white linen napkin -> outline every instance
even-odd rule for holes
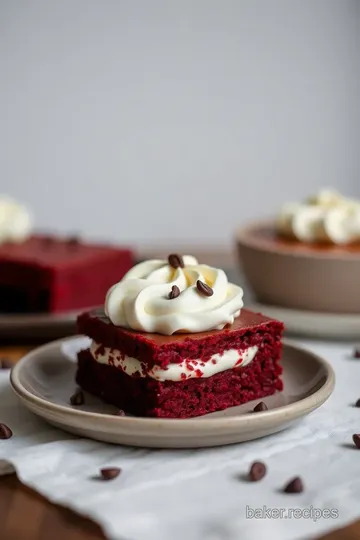
[[[360,452],[352,445],[352,434],[360,431],[360,409],[352,406],[360,396],[360,360],[351,358],[352,345],[301,342],[327,359],[334,367],[337,378],[334,394],[324,406],[284,432],[255,441],[221,448],[199,450],[155,450],[121,447],[73,437],[48,425],[26,410],[12,393],[8,380],[8,372],[0,372],[0,422],[9,425],[15,434],[11,439],[0,441],[0,472],[5,473],[14,468],[23,482],[54,502],[58,502],[99,522],[110,540],[239,540],[252,540],[264,537],[279,540],[319,536],[330,529],[341,527],[360,516]],[[260,482],[248,483],[244,477],[254,460],[263,460],[268,468],[268,474]],[[109,482],[99,482],[94,479],[100,468],[107,466],[122,467],[122,475]],[[299,494],[284,494],[281,490],[286,482],[296,475],[303,477],[305,491]],[[282,512],[283,518],[276,517]]]

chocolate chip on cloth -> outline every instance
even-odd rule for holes
[[[248,477],[250,481],[255,482],[261,480],[266,474],[267,470],[265,464],[261,462],[254,462],[251,466],[250,468]]]
[[[304,488],[303,482],[302,481],[300,477],[295,477],[289,482],[288,482],[284,488],[284,492],[287,493],[299,493],[303,492]]]
[[[359,358],[360,360],[360,348],[355,348],[353,352],[353,358]]]
[[[1,357],[0,360],[0,369],[5,370],[10,369],[12,368],[13,364],[9,358]]]
[[[356,448],[360,449],[360,434],[353,434],[352,438],[354,443],[356,447]]]
[[[114,479],[119,476],[122,471],[120,468],[114,467],[111,467],[107,468],[102,468],[100,471],[101,478],[106,481]]]
[[[0,423],[0,440],[3,440],[11,438],[13,435],[13,433],[11,429],[6,425],[2,423]]]

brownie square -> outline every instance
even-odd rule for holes
[[[128,413],[140,416],[171,418],[185,418],[202,415],[268,396],[284,387],[281,378],[282,368],[280,364],[283,323],[243,309],[232,325],[222,330],[216,330],[194,334],[176,334],[168,336],[138,332],[114,326],[102,311],[91,311],[78,316],[78,331],[90,337],[93,341],[91,347],[79,352],[76,380],[83,389],[124,410]]]
[[[13,313],[60,312],[90,307],[102,304],[104,296],[111,285],[121,279],[134,263],[133,256],[129,249],[119,249],[109,246],[97,244],[88,244],[81,242],[75,238],[66,239],[54,237],[34,236],[22,243],[8,243],[0,245],[0,312]]]

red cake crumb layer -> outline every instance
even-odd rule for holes
[[[91,244],[85,244],[74,238],[62,238],[39,236],[35,236],[21,243],[7,243],[0,246],[0,312],[56,312],[82,308],[101,304],[108,289],[112,284],[120,280],[123,276],[134,264],[133,255],[129,249],[117,249],[111,246]]]
[[[137,416],[171,418],[185,418],[203,415],[265,397],[283,389],[283,384],[280,377],[282,369],[278,361],[260,351],[250,364],[243,368],[227,370],[207,378],[195,378],[180,382],[167,381],[161,382],[148,378],[134,378],[127,375],[122,371],[112,366],[97,363],[90,354],[89,350],[79,352],[76,380],[80,387],[107,402],[129,413]]]
[[[282,370],[280,363],[281,351],[282,323],[243,309],[241,314],[229,328],[196,334],[165,336],[154,334],[144,334],[116,327],[103,315],[93,312],[81,315],[78,320],[79,331],[105,346],[116,348],[126,355],[136,358],[150,367],[156,364],[164,368],[170,363],[180,362],[186,359],[200,359],[206,363],[212,355],[231,349],[243,350],[256,345],[259,349],[253,361],[245,367],[230,369],[206,378],[193,378],[177,382],[169,381],[160,382],[148,377],[131,377],[117,367],[101,364],[94,360],[88,349],[79,353],[76,381],[85,390],[122,409],[131,414],[142,416],[170,418],[184,418],[202,415],[264,397],[282,389],[283,385],[280,377]]]
[[[147,333],[142,333],[114,326],[101,310],[90,311],[80,315],[77,321],[78,332],[86,335],[95,341],[107,347],[113,348],[130,357],[135,358],[146,364],[150,369],[154,364],[164,368],[170,363],[178,363],[186,359],[200,359],[206,362],[215,352],[220,354],[229,349],[236,349],[240,351],[251,346],[249,340],[251,336],[255,335],[253,344],[258,346],[266,334],[277,335],[279,340],[283,329],[283,323],[266,317],[259,313],[254,313],[244,308],[231,326],[230,324],[226,329],[190,334],[176,334],[169,336]]]

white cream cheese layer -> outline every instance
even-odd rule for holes
[[[257,346],[250,347],[244,350],[230,349],[223,352],[223,354],[215,354],[207,361],[189,359],[178,363],[169,364],[165,370],[158,366],[154,366],[148,371],[145,364],[137,359],[126,356],[116,349],[105,347],[93,340],[90,347],[90,352],[94,360],[102,364],[112,365],[120,369],[130,376],[148,377],[160,381],[171,381],[178,382],[193,378],[207,378],[224,371],[236,368],[244,367],[250,363],[254,358],[258,350]]]

